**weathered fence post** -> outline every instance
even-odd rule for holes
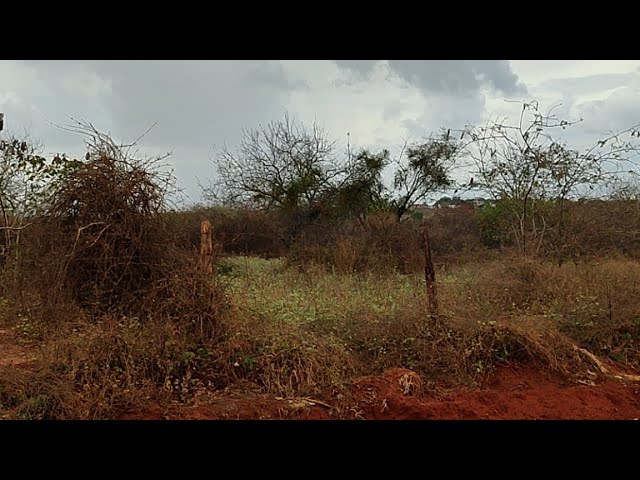
[[[425,260],[425,277],[428,301],[428,313],[432,320],[437,320],[438,312],[437,289],[435,279],[435,271],[432,259],[429,236],[426,223],[423,223],[422,228],[422,236]]]
[[[200,267],[203,273],[210,274],[213,272],[213,249],[212,228],[211,223],[207,220],[201,221],[201,229],[200,227],[201,235],[200,258]]]

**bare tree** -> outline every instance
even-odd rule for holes
[[[562,234],[565,202],[572,197],[583,195],[612,180],[621,173],[635,167],[633,156],[638,150],[632,139],[640,136],[638,125],[617,133],[613,133],[583,152],[571,149],[551,135],[583,120],[570,121],[558,118],[553,112],[554,107],[546,114],[542,114],[536,101],[528,103],[523,101],[519,121],[515,124],[507,124],[505,120],[489,120],[485,126],[467,126],[460,137],[467,136],[466,152],[472,160],[472,170],[475,181],[472,186],[488,191],[493,197],[504,201],[512,214],[512,230],[519,249],[524,253],[537,253],[548,228],[548,209],[552,208],[557,215],[556,233]],[[626,141],[622,139],[626,136],[630,138]]]
[[[214,156],[213,161],[217,171],[217,180],[207,193],[220,196],[228,202],[246,204],[261,207],[280,207],[291,208],[313,205],[331,186],[333,180],[344,173],[333,154],[335,143],[329,140],[325,132],[316,124],[309,129],[286,114],[283,120],[272,122],[265,126],[243,132],[243,138],[237,151],[233,151],[225,146]]]
[[[139,143],[158,123],[154,123],[148,128],[131,143],[116,143],[109,134],[100,131],[90,122],[86,120],[81,120],[70,117],[70,123],[63,125],[52,124],[63,130],[82,136],[87,152],[84,160],[88,161],[104,156],[122,164],[126,168],[135,168],[143,170],[153,177],[163,201],[169,203],[169,198],[178,192],[173,170],[166,160],[172,156],[171,152],[155,156],[148,156],[140,155]],[[81,163],[77,160],[67,161],[67,170],[75,168]]]
[[[326,132],[315,123],[309,128],[285,114],[284,119],[253,129],[243,131],[243,138],[237,150],[233,151],[225,146],[212,158],[218,177],[211,186],[205,190],[205,195],[229,204],[242,205],[273,210],[281,213],[283,224],[282,240],[287,247],[309,226],[313,226],[322,215],[330,210],[336,197],[336,188],[343,183],[348,176],[348,167],[334,154],[335,142],[328,139]]]

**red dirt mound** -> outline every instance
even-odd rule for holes
[[[589,386],[572,384],[528,366],[504,366],[494,374],[481,390],[458,392],[439,398],[424,390],[421,380],[416,373],[405,369],[392,369],[379,376],[364,377],[354,381],[352,387],[355,403],[347,415],[351,418],[408,420],[499,419],[523,420],[532,419],[638,419],[640,415],[640,385],[611,381]],[[221,419],[327,419],[338,418],[323,401],[308,399],[284,399],[251,393],[243,395],[239,393],[225,394],[206,400],[206,404],[191,407],[174,405],[165,410],[157,406],[151,406],[127,413],[121,418],[128,419],[216,420]]]
[[[566,384],[528,366],[512,366],[499,369],[484,389],[470,392],[459,392],[440,399],[430,397],[427,391],[422,395],[407,391],[405,378],[414,373],[407,370],[397,369],[388,371],[381,377],[366,377],[354,383],[354,389],[360,410],[359,415],[367,419],[507,419],[515,420],[538,419],[638,419],[640,415],[640,386],[611,381],[591,386]]]

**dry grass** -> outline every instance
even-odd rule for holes
[[[1,372],[3,404],[15,405],[17,416],[32,418],[108,418],[129,405],[179,389],[188,391],[195,368],[206,360],[212,347],[225,335],[218,320],[225,307],[224,295],[211,279],[197,268],[197,258],[177,246],[177,240],[168,227],[165,218],[167,186],[170,179],[157,170],[155,164],[159,159],[141,160],[129,158],[126,151],[89,126],[87,132],[90,138],[86,160],[52,182],[48,195],[42,199],[42,212],[33,218],[32,228],[25,230],[19,252],[14,261],[3,268],[2,277],[11,281],[4,285],[6,322],[42,345],[37,368],[16,372]]]
[[[442,323],[429,323],[422,275],[359,273],[342,274],[319,266],[302,270],[287,267],[286,260],[234,257],[219,260],[220,283],[228,298],[220,319],[227,334],[220,342],[207,342],[193,329],[170,322],[140,322],[133,318],[104,317],[97,323],[79,321],[69,324],[47,339],[35,377],[10,378],[4,371],[0,401],[25,418],[110,418],[129,406],[148,399],[190,401],[201,389],[250,384],[263,392],[286,397],[346,395],[351,381],[361,375],[379,374],[390,368],[403,367],[418,373],[421,383],[408,378],[406,386],[415,394],[438,387],[471,387],[483,381],[502,362],[528,362],[576,381],[594,380],[599,373],[593,361],[574,347],[578,345],[601,357],[615,360],[628,367],[640,367],[639,328],[640,269],[636,261],[612,258],[595,263],[557,265],[516,259],[480,261],[452,267],[438,277]]]
[[[332,364],[332,380],[323,384],[336,384],[354,374],[375,374],[394,367],[405,367],[420,373],[426,381],[445,379],[451,383],[470,384],[482,379],[500,362],[519,361],[534,362],[541,366],[575,378],[583,378],[591,363],[573,349],[574,341],[583,346],[590,346],[570,328],[575,319],[600,318],[603,330],[613,334],[638,323],[636,294],[640,279],[636,263],[628,260],[609,259],[598,264],[566,265],[560,268],[552,264],[520,260],[477,262],[453,268],[439,279],[442,325],[429,324],[426,315],[426,298],[421,275],[385,274],[339,274],[318,266],[302,271],[287,268],[282,261],[241,258],[225,259],[227,289],[233,302],[235,322],[242,322],[242,332],[251,352],[255,345],[250,338],[278,339],[282,362],[285,352],[290,352],[292,364],[304,365],[299,360],[304,344],[324,347],[306,349],[307,360],[317,366],[328,360],[322,357],[332,351],[344,371]],[[637,366],[637,352],[628,346],[639,339],[636,331],[629,334],[625,360],[630,366]],[[612,296],[616,321],[608,323],[606,302],[594,300],[614,290],[618,293]],[[269,391],[284,393],[282,389],[272,387],[288,382],[270,380],[261,384]],[[309,393],[324,386],[316,373],[313,381],[308,382]],[[235,358],[243,358],[241,342],[236,345]],[[251,353],[254,368],[260,368],[259,357]],[[589,329],[602,341],[608,336]],[[598,355],[608,355],[607,350],[600,349]]]
[[[335,266],[336,272],[346,274],[355,272],[359,254],[358,248],[354,245],[353,241],[346,237],[339,237],[336,242],[335,247],[332,252],[333,259],[333,263]]]
[[[131,406],[150,401],[162,402],[174,398],[186,398],[196,389],[204,385],[197,379],[200,367],[207,362],[210,350],[200,336],[193,335],[190,330],[169,322],[140,322],[134,319],[121,319],[106,316],[97,322],[81,319],[61,325],[56,331],[49,331],[45,342],[38,355],[39,360],[33,371],[8,369],[1,371],[4,398],[0,402],[13,410],[17,418],[62,419],[112,419]]]

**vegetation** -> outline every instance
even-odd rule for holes
[[[31,341],[44,342],[41,365],[34,378],[26,378],[9,368],[7,379],[2,381],[2,405],[16,404],[30,416],[60,417],[100,418],[150,390],[156,396],[163,395],[162,387],[182,375],[194,356],[223,335],[218,317],[224,303],[215,285],[195,268],[195,259],[179,248],[165,220],[167,184],[171,180],[153,167],[159,159],[142,160],[128,156],[128,148],[116,144],[89,124],[80,124],[77,129],[87,137],[87,154],[83,162],[74,162],[74,167],[61,171],[40,189],[40,208],[31,212],[22,228],[22,242],[14,243],[4,262],[2,273],[3,320],[11,326],[17,326]]]
[[[34,355],[34,362],[19,369],[0,362],[0,414],[15,418],[114,418],[143,403],[187,402],[228,388],[249,389],[286,398],[307,397],[330,399],[334,415],[350,419],[350,386],[353,379],[399,367],[413,370],[430,391],[479,385],[501,364],[527,362],[575,381],[593,381],[605,359],[629,370],[640,369],[640,204],[632,177],[613,182],[615,172],[605,164],[631,165],[634,143],[607,138],[585,155],[544,136],[546,130],[571,124],[538,114],[537,105],[525,104],[520,125],[511,127],[498,123],[453,134],[451,130],[404,147],[400,157],[361,149],[341,160],[333,143],[316,125],[309,129],[289,118],[247,132],[237,151],[224,148],[215,159],[220,181],[209,189],[218,204],[171,209],[167,201],[173,182],[158,158],[140,159],[86,122],[71,127],[86,139],[87,153],[83,160],[41,158],[27,143],[7,142],[0,154],[1,250],[0,329]],[[438,323],[429,321],[421,229],[427,226],[435,266],[438,298]],[[202,221],[212,225],[213,275],[197,269]],[[490,200],[474,203],[455,192],[430,209],[421,204],[434,193],[479,188]],[[462,185],[458,166],[474,177]],[[607,194],[582,194],[592,184]],[[393,186],[384,183],[387,169],[393,169]],[[530,124],[523,124],[526,112],[534,114]]]
[[[635,155],[638,149],[633,139],[640,135],[638,125],[599,140],[584,152],[572,149],[558,139],[554,134],[559,129],[563,130],[578,122],[561,119],[552,114],[553,109],[546,115],[542,113],[537,102],[523,103],[518,125],[511,125],[492,120],[484,127],[470,126],[462,133],[472,138],[465,149],[473,164],[472,171],[476,179],[475,185],[468,186],[489,191],[494,199],[500,200],[508,214],[512,236],[522,254],[538,254],[545,236],[552,236],[559,262],[563,260],[563,245],[571,235],[565,224],[566,210],[569,199],[593,197],[592,192],[624,179],[627,173],[636,173]]]

